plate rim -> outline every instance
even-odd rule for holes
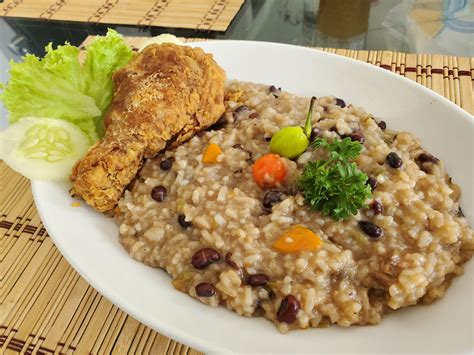
[[[50,226],[45,222],[44,213],[41,207],[42,203],[39,197],[39,186],[37,181],[31,181],[32,193],[37,210],[43,224],[54,244],[61,254],[73,268],[77,272],[96,290],[109,301],[125,313],[154,330],[174,340],[185,344],[205,352],[216,353],[228,352],[233,350],[213,344],[192,334],[184,332],[176,327],[159,320],[153,320],[142,317],[140,312],[136,311],[128,302],[117,293],[101,286],[100,282],[96,282],[93,276],[85,271],[80,264],[74,262],[72,256],[64,248],[59,239],[49,232],[55,228]],[[192,47],[206,47],[216,45],[238,45],[243,44],[260,45],[280,47],[289,47],[293,50],[298,50],[302,52],[311,52],[316,51],[321,55],[334,58],[348,63],[370,67],[370,70],[377,71],[382,75],[390,76],[394,79],[423,91],[430,96],[440,101],[445,105],[458,112],[460,117],[474,128],[474,119],[468,112],[442,95],[418,83],[391,71],[384,69],[373,64],[368,63],[355,59],[317,49],[288,44],[271,42],[238,40],[210,40],[204,41],[184,43]]]

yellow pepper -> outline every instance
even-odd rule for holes
[[[273,248],[281,252],[288,253],[292,253],[302,251],[313,251],[318,249],[321,247],[322,241],[320,237],[309,229],[304,227],[300,225],[294,225],[289,229],[282,234],[273,244]]]
[[[217,158],[221,153],[222,155],[222,152],[221,148],[216,144],[212,143],[207,146],[202,159],[203,163],[205,163],[212,164],[217,162]]]

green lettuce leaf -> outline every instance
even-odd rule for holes
[[[93,99],[77,90],[77,84],[65,78],[68,74],[60,68],[54,71],[48,70],[45,66],[45,62],[33,55],[26,55],[21,63],[10,62],[10,80],[0,97],[3,101],[9,113],[9,124],[16,123],[20,118],[29,116],[42,117],[48,117],[62,119],[78,125],[88,136],[91,141],[95,141],[98,137],[91,117],[101,116],[101,112],[97,107]],[[61,47],[56,50],[61,51]]]
[[[103,135],[103,116],[110,104],[113,94],[112,74],[117,70],[127,64],[132,56],[132,51],[124,44],[122,36],[110,29],[105,37],[99,37],[86,49],[86,59],[82,66],[79,60],[79,48],[66,44],[53,49],[50,43],[46,48],[46,56],[41,59],[33,55],[26,55],[21,63],[10,62],[10,79],[8,83],[0,86],[2,90],[0,97],[9,113],[9,123],[13,124],[23,117],[44,117],[60,119],[76,124],[89,138],[92,144]]]
[[[80,48],[73,46],[66,42],[66,44],[62,46],[58,46],[55,51],[52,47],[52,43],[49,43],[46,47],[46,54],[42,61],[44,67],[48,72],[53,73],[57,76],[60,77],[69,82],[75,87],[77,91],[84,93],[85,84],[85,80],[81,63],[79,61]]]
[[[101,111],[105,111],[110,104],[113,94],[113,83],[111,79],[113,73],[127,64],[130,60],[132,56],[132,50],[124,43],[122,38],[116,31],[109,29],[106,37],[99,37],[87,47],[86,54],[86,59],[83,67],[85,79],[85,94],[94,98],[96,104]]]
[[[113,85],[112,74],[126,65],[131,59],[133,54],[130,48],[124,42],[122,36],[112,29],[109,29],[105,37],[98,36],[86,49],[86,58],[83,67],[83,71],[85,79],[85,83],[84,93],[93,98],[97,106],[103,114],[107,111],[113,96]],[[103,115],[95,119],[95,123],[98,134],[101,138],[105,131],[103,124]]]

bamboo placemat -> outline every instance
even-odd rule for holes
[[[204,30],[225,31],[245,0],[6,0],[0,6],[0,16],[83,22],[145,26],[155,26]]]
[[[44,228],[35,208],[28,181],[0,162],[0,313],[0,353],[14,353],[21,352],[44,353],[141,354],[198,354],[198,352],[157,333],[121,311],[100,295],[79,276],[58,252]],[[381,51],[359,51],[324,48],[323,50],[377,65],[413,80],[443,95],[472,114],[474,110],[473,86],[474,78],[474,58],[419,54],[420,55]],[[127,42],[135,49],[139,46],[143,38],[127,38]]]

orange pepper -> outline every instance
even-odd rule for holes
[[[322,241],[320,237],[316,234],[307,228],[306,228],[301,225],[294,225],[289,229],[282,234],[273,244],[273,248],[281,252],[288,253],[292,253],[302,251],[311,251],[319,249],[321,247]]]
[[[217,162],[217,158],[221,153],[222,155],[222,152],[221,148],[216,144],[212,143],[207,146],[202,158],[202,162],[205,163],[212,164]]]
[[[286,178],[288,170],[287,166],[283,160],[279,155],[275,154],[266,154],[256,160],[252,168],[252,173],[254,181],[261,187],[273,187],[279,184],[283,183]]]

